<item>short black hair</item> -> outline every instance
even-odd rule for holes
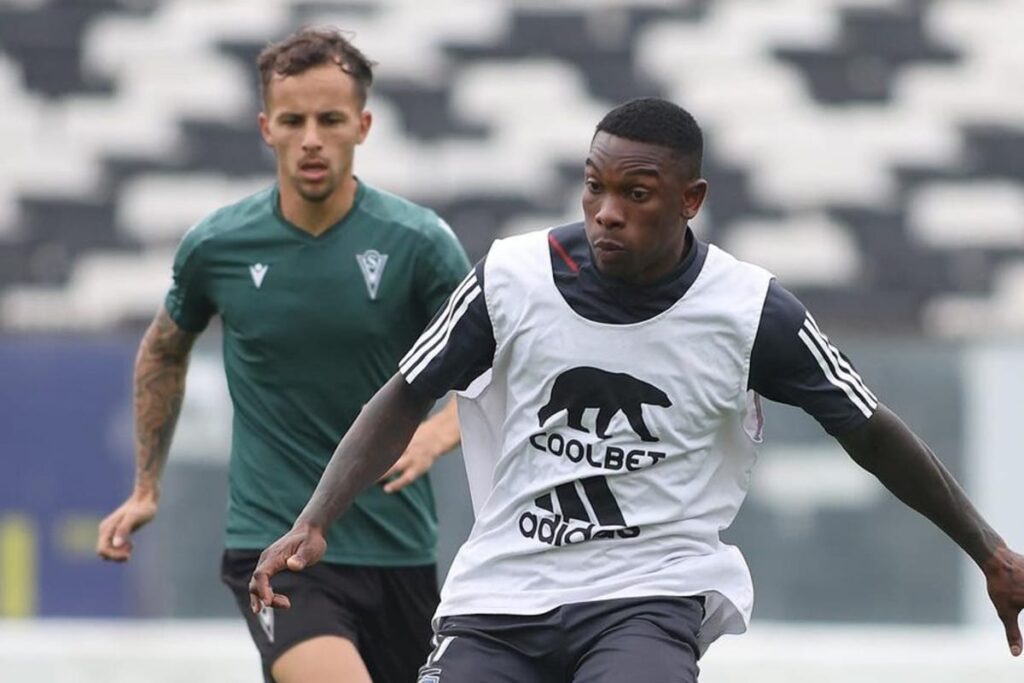
[[[352,44],[348,36],[341,31],[331,27],[307,27],[299,30],[282,40],[268,46],[258,55],[257,64],[260,73],[262,94],[265,102],[273,75],[293,76],[320,65],[333,63],[355,80],[361,106],[365,104],[368,92],[373,80],[372,68],[375,64]]]
[[[632,99],[608,112],[597,126],[595,133],[600,132],[639,142],[657,145],[671,149],[692,177],[700,177],[703,149],[703,135],[700,127],[692,115],[674,103],[655,97]]]

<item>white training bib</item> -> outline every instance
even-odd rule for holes
[[[702,650],[721,633],[745,631],[752,603],[752,586],[746,563],[737,549],[721,542],[719,532],[731,524],[745,496],[762,424],[758,398],[747,390],[750,355],[771,275],[710,246],[700,274],[685,295],[665,312],[644,322],[618,325],[593,322],[575,313],[560,295],[553,279],[546,230],[495,242],[486,261],[483,293],[494,330],[496,349],[492,369],[458,397],[463,451],[476,518],[470,537],[455,558],[444,587],[438,614],[538,614],[568,603],[632,597],[706,595],[706,618],[700,635]]]

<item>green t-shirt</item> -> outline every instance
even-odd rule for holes
[[[222,318],[224,364],[234,410],[226,536],[228,549],[263,549],[288,530],[307,502],[336,446],[365,403],[396,372],[398,362],[470,268],[465,254],[449,227],[431,211],[360,182],[353,207],[341,221],[316,238],[292,225],[281,216],[276,185],[212,214],[185,234],[174,261],[174,280],[164,305],[182,330],[201,332],[215,313]],[[387,495],[378,484],[359,496],[350,510],[328,530],[326,561],[362,565],[407,566],[433,563],[436,555],[436,513],[428,476],[397,493]]]

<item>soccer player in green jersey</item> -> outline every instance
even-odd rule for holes
[[[429,651],[430,619],[438,601],[435,570],[436,519],[431,488],[424,474],[438,456],[458,444],[458,427],[453,403],[422,424],[408,449],[378,486],[370,488],[330,532],[331,549],[316,572],[284,576],[280,589],[291,596],[292,609],[251,614],[246,588],[260,551],[289,529],[317,483],[338,441],[365,404],[395,371],[398,362],[469,269],[469,262],[449,227],[431,211],[368,185],[353,174],[354,148],[365,140],[373,120],[364,103],[372,80],[371,63],[338,32],[307,28],[264,50],[258,60],[265,110],[258,116],[261,136],[277,157],[277,181],[272,187],[213,213],[185,234],[174,262],[174,281],[163,307],[142,340],[135,368],[136,482],[130,498],[99,525],[98,553],[107,560],[126,561],[132,552],[131,534],[156,515],[160,480],[182,399],[192,343],[215,314],[222,319],[224,362],[234,410],[226,541],[221,577],[234,592],[262,658],[266,680],[279,683],[410,682]]]

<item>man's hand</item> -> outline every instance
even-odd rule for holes
[[[456,446],[459,441],[459,427],[455,400],[451,399],[447,405],[420,425],[416,430],[402,455],[382,477],[380,481],[386,482],[383,488],[386,493],[394,493],[406,487],[428,471],[439,457]]]
[[[1019,613],[1024,606],[1024,557],[1005,547],[1001,546],[981,566],[986,578],[988,592],[998,616],[1003,623],[1012,656],[1019,656],[1024,646],[1018,620]]]
[[[262,552],[249,584],[250,605],[253,612],[258,613],[263,607],[290,608],[290,601],[285,595],[274,593],[269,580],[274,576],[284,570],[297,572],[318,562],[322,557],[326,549],[326,542],[321,529],[312,525],[298,524]]]
[[[408,486],[430,469],[436,460],[443,452],[440,445],[429,431],[424,435],[424,427],[420,427],[403,453],[390,469],[381,478],[381,482],[386,482],[383,487],[385,493],[394,493]]]
[[[118,562],[125,562],[130,558],[132,550],[131,534],[154,518],[158,507],[155,495],[136,492],[118,508],[101,522],[98,530],[97,553],[102,559]]]

